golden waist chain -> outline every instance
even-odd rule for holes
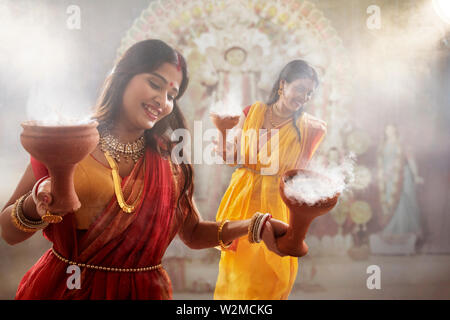
[[[159,264],[154,266],[138,268],[126,268],[106,267],[100,266],[81,263],[76,263],[78,262],[71,261],[63,257],[58,253],[55,251],[53,247],[51,249],[53,254],[60,260],[70,265],[76,265],[80,267],[84,267],[89,269],[93,269],[97,270],[115,272],[140,272],[153,271],[157,269],[162,268],[162,264]]]

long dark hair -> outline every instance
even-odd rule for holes
[[[152,72],[165,63],[170,63],[180,68],[182,72],[182,80],[179,88],[179,92],[173,102],[173,109],[171,113],[156,123],[153,128],[145,131],[146,144],[165,157],[171,153],[173,146],[177,143],[170,140],[170,131],[187,127],[185,119],[178,105],[177,101],[184,93],[188,85],[189,80],[187,70],[186,62],[183,56],[178,52],[161,40],[149,39],[137,43],[130,47],[120,58],[116,64],[112,72],[106,79],[103,86],[102,91],[96,106],[96,110],[93,118],[99,122],[99,131],[105,129],[112,125],[114,120],[116,120],[122,106],[123,96],[126,86],[133,77],[138,74]],[[187,192],[190,198],[193,193],[193,169],[191,165],[183,163],[180,165],[184,175],[185,182],[180,194],[178,201],[178,206],[180,203],[180,198]],[[163,150],[160,148],[161,142],[165,146]]]
[[[290,62],[283,68],[273,86],[266,105],[270,106],[277,102],[280,97],[279,92],[280,85],[283,80],[287,83],[290,83],[298,79],[304,79],[304,78],[313,80],[315,82],[316,88],[319,84],[319,82],[317,74],[313,67],[310,66],[306,61],[302,60],[294,60]],[[293,114],[292,122],[296,130],[300,142],[301,140],[301,133],[297,123],[298,118],[304,113],[303,106]]]

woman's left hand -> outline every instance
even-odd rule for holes
[[[276,237],[277,238],[286,233],[288,225],[281,221],[275,219],[271,219],[265,222],[265,226],[262,234],[262,238],[267,248],[271,251],[282,257],[287,255],[278,250]]]

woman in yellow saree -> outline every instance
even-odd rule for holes
[[[293,60],[285,66],[274,85],[271,95],[267,103],[257,102],[245,109],[240,121],[241,136],[236,138],[243,162],[233,173],[229,186],[224,195],[215,220],[236,220],[249,218],[256,212],[269,213],[275,218],[287,223],[289,219],[289,211],[279,194],[279,178],[285,171],[295,168],[305,168],[326,133],[326,123],[303,111],[303,107],[310,99],[319,82],[314,69],[302,60]],[[268,249],[261,243],[250,243],[246,237],[235,239],[230,250],[222,250],[214,299],[234,299],[251,300],[287,299],[292,288],[297,274],[298,266],[297,258],[288,256],[281,257]]]

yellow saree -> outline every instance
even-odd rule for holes
[[[325,122],[305,113],[296,121],[302,136],[300,143],[292,121],[279,128],[278,132],[269,139],[267,149],[272,150],[265,161],[260,153],[265,149],[258,150],[258,130],[262,127],[267,107],[264,103],[256,102],[250,109],[243,127],[241,139],[241,154],[246,161],[244,165],[234,171],[229,186],[224,195],[217,213],[216,221],[250,219],[255,212],[271,213],[273,217],[287,223],[289,219],[289,211],[279,195],[279,179],[283,172],[296,167],[302,168],[306,166],[326,133]],[[287,299],[292,288],[297,274],[298,262],[296,257],[281,257],[268,250],[263,243],[250,244],[245,236],[235,242],[236,250],[228,250],[222,251],[215,291],[213,299],[240,299],[245,300],[256,299],[260,300],[279,299]],[[261,174],[262,170],[275,161],[278,165],[278,170],[271,175]],[[248,164],[247,160],[253,157],[257,160],[255,164]],[[254,129],[257,134],[245,134]]]

